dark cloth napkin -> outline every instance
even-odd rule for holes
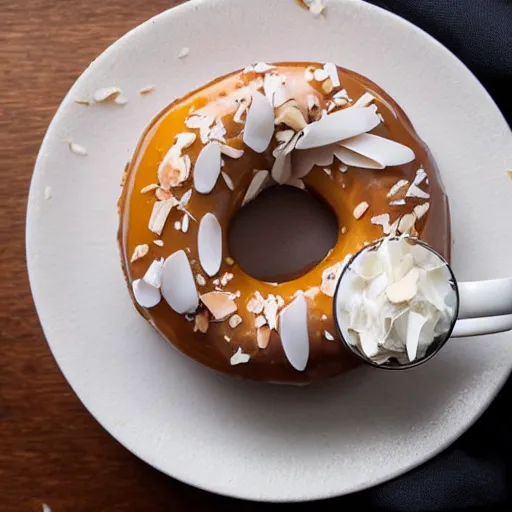
[[[415,470],[395,480],[356,495],[327,502],[337,509],[421,512],[463,510],[512,510],[512,378],[507,384],[484,415],[465,435],[439,456]],[[484,85],[512,126],[512,0],[369,0],[374,4],[400,15],[433,36],[460,58]]]

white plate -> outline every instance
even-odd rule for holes
[[[512,190],[504,170],[511,165],[512,137],[503,118],[480,84],[456,58],[426,34],[398,17],[359,1],[330,0],[325,18],[315,19],[292,0],[211,0],[191,2],[155,17],[122,38],[91,64],[67,95],[50,126],[39,155],[30,192],[27,225],[28,268],[37,309],[50,346],[66,378],[90,412],[121,443],[146,462],[172,476],[197,487],[240,498],[281,501],[324,498],[360,490],[392,478],[427,460],[457,438],[485,409],[509,374],[512,361],[512,336],[500,335],[478,340],[455,340],[431,363],[410,372],[389,373],[367,368],[328,382],[306,388],[276,387],[239,382],[196,365],[169,347],[135,312],[125,287],[116,244],[117,217],[116,208],[121,174],[145,125],[173,98],[225,73],[256,61],[310,60],[333,61],[370,77],[397,99],[430,146],[439,165],[452,205],[454,236],[454,267],[460,280],[507,276],[512,248],[509,206]],[[90,96],[95,89],[112,85],[123,87],[130,101],[124,108],[114,105],[79,106],[73,100]],[[74,155],[63,140],[69,138],[86,147],[89,156]],[[138,90],[149,83],[156,86],[154,93],[140,97]],[[189,57],[177,59],[181,47],[190,47]],[[44,187],[52,187],[52,200],[44,201]]]

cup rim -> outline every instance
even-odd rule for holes
[[[460,294],[457,280],[449,262],[437,251],[424,241],[409,235],[399,235],[391,237],[383,237],[375,240],[357,251],[350,259],[343,268],[337,281],[333,298],[333,318],[335,325],[336,331],[341,340],[343,346],[362,362],[370,366],[383,370],[397,371],[398,370],[408,370],[419,366],[429,361],[438,354],[450,338],[452,334],[459,315],[460,305]],[[357,258],[363,253],[382,244],[386,240],[397,240],[406,238],[424,247],[433,253],[445,263],[451,276],[456,299],[455,313],[453,319],[444,339],[435,346],[437,347],[424,357],[418,360],[405,364],[395,365],[379,364],[371,360],[365,356],[354,346],[349,343],[345,338],[341,330],[339,323],[337,309],[338,295],[341,282],[346,272]]]

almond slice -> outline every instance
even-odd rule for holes
[[[257,344],[259,348],[263,350],[267,348],[269,344],[271,334],[271,330],[269,326],[265,325],[263,325],[257,329]]]
[[[187,57],[189,55],[190,51],[188,47],[184,47],[179,51],[178,56],[179,59],[183,59]]]
[[[163,267],[161,291],[164,298],[171,308],[179,314],[194,313],[198,306],[198,295],[191,267],[185,251],[181,250],[176,252],[167,258]]]
[[[291,365],[298,371],[302,371],[306,368],[309,357],[309,340],[307,310],[307,303],[303,293],[299,292],[296,297],[280,314],[280,334],[282,346],[286,356]]]
[[[122,92],[120,88],[116,87],[107,87],[96,90],[93,94],[93,101],[96,103],[101,103],[105,102],[114,101]]]
[[[208,213],[202,217],[199,227],[198,234],[198,246],[199,260],[202,267],[207,274],[212,277],[219,272],[222,261],[222,229],[215,215]]]
[[[210,143],[203,148],[196,161],[194,169],[194,186],[197,191],[202,194],[207,194],[211,192],[215,186],[221,171],[221,150],[219,144],[215,143]]]
[[[134,297],[136,301],[140,306],[148,309],[154,307],[160,303],[161,299],[161,294],[159,289],[152,286],[141,279],[139,279],[132,282],[132,289]]]
[[[259,170],[253,177],[242,202],[242,206],[253,200],[258,194],[262,191],[266,184],[269,176],[269,172],[265,170]]]
[[[237,159],[241,158],[244,154],[244,151],[230,146],[225,144],[219,144],[221,153],[222,154],[228,157],[233,159]]]
[[[418,287],[417,285],[419,277],[419,272],[417,268],[412,268],[400,281],[388,285],[386,289],[386,294],[389,300],[394,304],[409,302],[415,297],[418,291]]]
[[[414,160],[415,156],[414,152],[406,146],[391,140],[371,134],[365,133],[343,141],[340,145],[381,165],[386,167],[406,164]]]
[[[291,104],[293,102],[289,102],[278,109],[278,114],[275,120],[275,125],[284,124],[290,128],[297,132],[305,128],[307,124],[305,119],[297,105]]]
[[[304,128],[303,135],[297,142],[296,148],[301,150],[315,148],[329,145],[361,134],[371,130],[380,124],[380,120],[372,108],[348,108],[329,115],[323,116],[320,120],[310,124]]]
[[[130,262],[133,263],[138,260],[144,257],[148,254],[149,250],[149,248],[148,244],[143,244],[135,247]]]
[[[252,96],[252,102],[247,115],[243,139],[245,144],[257,153],[263,153],[268,147],[271,141],[274,131],[274,111],[272,106],[266,97],[254,89]]]
[[[153,208],[149,223],[149,230],[156,234],[160,236],[164,228],[168,217],[173,207],[177,205],[177,202],[175,198],[171,197],[170,199],[162,201],[156,201]]]
[[[237,311],[237,306],[233,299],[231,298],[229,293],[214,291],[199,296],[202,302],[212,315],[215,321],[222,321]]]
[[[247,354],[243,353],[242,349],[238,348],[237,352],[230,358],[230,364],[231,366],[235,366],[241,364],[245,364],[249,362],[251,358],[249,354]]]

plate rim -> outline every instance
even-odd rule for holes
[[[77,86],[90,71],[91,64],[110,55],[128,38],[142,30],[152,23],[186,10],[193,11],[195,7],[205,2],[205,0],[190,0],[177,6],[161,12],[129,30],[106,48],[81,72],[60,102],[44,135],[35,161],[29,189],[26,211],[25,238],[25,254],[30,290],[37,316],[48,347],[57,365],[73,392],[88,412],[109,435],[139,459],[160,472],[176,480],[201,490],[222,496],[256,502],[283,503],[291,503],[306,502],[339,497],[369,489],[399,477],[421,466],[444,451],[465,433],[479,420],[502,389],[512,372],[512,368],[503,376],[487,399],[482,401],[478,411],[468,422],[441,441],[437,448],[422,456],[417,457],[413,463],[409,462],[402,467],[384,476],[371,479],[362,484],[348,487],[341,493],[328,489],[321,493],[303,493],[309,497],[302,496],[277,498],[273,496],[265,496],[264,489],[259,497],[250,496],[247,492],[231,492],[209,488],[203,482],[171,473],[157,462],[147,458],[133,439],[125,439],[106,425],[103,419],[92,413],[87,400],[83,398],[76,388],[68,373],[61,365],[46,331],[43,318],[40,312],[40,306],[44,298],[37,294],[35,283],[36,265],[32,260],[32,231],[37,229],[35,210],[37,201],[34,183],[39,169],[43,166],[42,159],[49,142],[50,135],[59,123],[62,115],[62,108]],[[392,18],[428,40],[430,44],[434,44],[450,55],[454,63],[462,67],[488,99],[506,125],[507,121],[491,95],[472,71],[453,52],[427,32],[404,18],[379,6],[364,2],[365,9],[378,11],[380,15]],[[329,0],[340,3],[364,3],[360,0]],[[245,0],[235,0],[241,2]]]

